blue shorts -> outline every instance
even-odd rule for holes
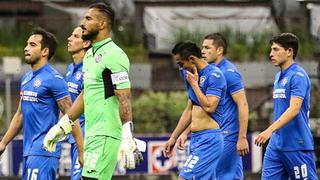
[[[217,167],[217,179],[220,180],[229,180],[242,179],[244,178],[243,171],[242,159],[240,155],[238,154],[236,146],[237,144],[236,142],[226,141],[224,141],[224,149]]]
[[[59,164],[59,159],[55,157],[41,156],[28,156],[23,158],[23,172],[22,179],[25,180],[32,180],[36,179],[41,180],[55,180],[57,175],[57,171]]]
[[[209,130],[205,130],[197,132],[191,134],[190,149],[190,154],[187,160],[184,165],[180,171],[179,177],[189,180],[206,180],[215,179],[216,175],[216,170],[221,154],[223,150],[223,136],[220,129],[211,129]]]
[[[306,180],[317,180],[317,174],[314,156],[314,151],[280,151],[272,149],[268,146],[264,156],[262,171],[262,180],[288,180],[289,176],[293,180],[297,179]]]
[[[80,180],[82,175],[82,168],[79,162],[78,161],[78,151],[76,143],[72,143],[71,146],[71,158],[72,162],[71,167],[71,180]]]

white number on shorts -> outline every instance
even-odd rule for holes
[[[196,163],[198,162],[199,158],[198,156],[194,156],[190,155],[184,165],[185,166],[187,166],[189,168],[193,168]]]
[[[39,171],[39,169],[30,169],[29,167],[28,171],[28,175],[27,179],[30,180],[28,179],[33,180],[37,180],[37,175]],[[31,174],[31,179],[30,177]]]
[[[89,153],[85,153],[86,158],[85,159],[85,165],[89,167],[91,169],[95,169],[96,164],[98,160],[99,156],[98,154],[87,152]]]
[[[307,166],[308,165],[304,164],[302,166],[301,164],[301,168],[299,168],[299,166],[294,166],[294,170],[295,178],[297,179],[304,178],[308,177]],[[301,169],[301,173],[300,170],[300,169]]]
[[[75,169],[77,170],[81,168],[81,166],[78,160],[78,157],[77,157],[74,168]]]

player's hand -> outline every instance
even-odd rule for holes
[[[119,155],[118,154],[118,159],[122,162],[118,163],[120,164],[125,168],[132,169],[134,169],[143,161],[143,157],[141,151],[145,151],[146,145],[146,143],[133,137],[132,133],[133,129],[133,125],[132,121],[130,121],[122,125],[122,137]]]
[[[199,76],[198,75],[197,69],[195,66],[192,68],[193,72],[191,72],[187,70],[186,73],[186,79],[191,86],[196,85],[198,85]]]
[[[243,156],[249,153],[249,147],[248,142],[246,138],[239,138],[237,142],[237,150],[240,156]]]
[[[170,137],[170,138],[166,143],[164,147],[164,151],[163,152],[165,157],[172,157],[173,155],[173,149],[175,145],[176,141],[175,139]]]
[[[143,156],[139,149],[138,148],[134,139],[130,138],[126,138],[121,140],[121,144],[119,157],[121,162],[120,164],[122,164],[124,168],[131,169],[135,169],[143,160]]]
[[[6,146],[4,143],[0,142],[0,157],[2,155],[5,150]]]
[[[178,149],[182,150],[186,150],[187,147],[186,142],[188,135],[186,133],[182,133],[179,137],[176,142],[177,146]]]
[[[272,131],[268,129],[266,129],[266,130],[259,134],[255,140],[255,143],[256,145],[261,147],[264,143],[266,143],[267,140],[271,137],[272,133]]]
[[[55,152],[58,141],[65,135],[70,134],[71,130],[72,132],[72,128],[73,122],[69,119],[68,115],[64,115],[59,121],[59,122],[50,129],[44,138],[43,143],[44,148],[49,152]]]

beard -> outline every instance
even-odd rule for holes
[[[95,39],[99,32],[100,31],[96,29],[92,31],[91,32],[87,31],[89,33],[85,34],[82,34],[82,38],[84,41],[88,40],[93,41],[91,40]]]
[[[31,65],[37,64],[40,59],[37,59],[25,58],[25,63]]]

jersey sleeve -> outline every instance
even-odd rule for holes
[[[208,83],[207,87],[205,91],[206,96],[216,96],[220,98],[221,98],[223,91],[225,87],[226,83],[225,79],[222,73],[218,73],[216,72],[209,75],[207,82]]]
[[[290,93],[291,97],[297,97],[303,99],[304,99],[307,93],[308,83],[308,81],[307,76],[299,72],[298,72],[293,76],[292,77],[290,87]]]
[[[129,77],[129,67],[130,65],[129,60],[126,54],[122,51],[117,51],[112,55],[113,61],[113,62],[114,63],[110,64],[111,76],[112,83],[114,88],[117,89],[124,89],[131,88],[131,83]]]
[[[68,87],[66,82],[63,78],[62,76],[58,75],[54,75],[51,80],[54,83],[51,83],[49,89],[50,87],[50,92],[51,92],[53,96],[56,101],[60,100],[65,97],[70,96],[70,95],[68,91]]]
[[[227,88],[230,93],[230,94],[234,94],[244,89],[244,86],[242,80],[241,74],[235,69],[227,69],[225,75],[225,76],[227,83]]]

